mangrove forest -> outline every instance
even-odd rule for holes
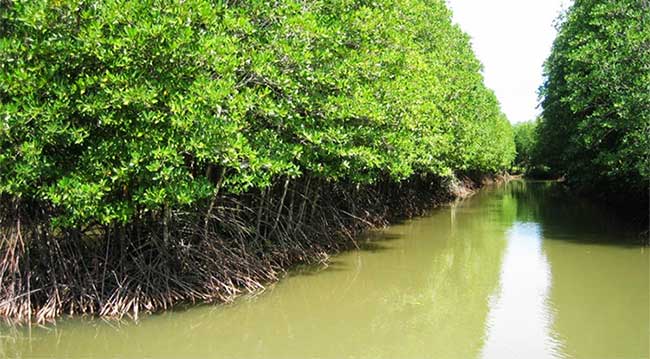
[[[359,226],[414,212],[447,194],[441,190],[455,173],[494,174],[507,170],[515,152],[511,129],[493,93],[485,87],[467,36],[453,22],[443,1],[278,1],[219,2],[195,0],[173,5],[158,1],[114,1],[98,2],[72,1],[10,1],[2,4],[1,78],[2,122],[0,176],[2,218],[0,314],[8,317],[50,319],[65,313],[91,313],[111,316],[163,309],[183,301],[228,300],[243,289],[255,290],[292,263],[319,259],[351,238]]]
[[[472,39],[455,20],[448,0],[180,0],[0,0],[0,319],[0,356],[117,357],[165,356],[266,358],[275,357],[404,357],[501,358],[537,356],[557,358],[648,357],[650,348],[648,220],[650,216],[650,2],[646,0],[574,0],[555,21],[557,36],[542,71],[537,119],[508,119],[496,94],[488,85]],[[85,323],[81,320],[126,321],[124,328]],[[314,353],[308,334],[327,341]],[[285,330],[288,342],[263,341]],[[601,308],[620,316],[594,319]],[[30,330],[35,324],[56,330],[55,334]],[[150,347],[146,335],[164,335],[171,339],[156,339]],[[531,325],[512,331],[523,318]]]

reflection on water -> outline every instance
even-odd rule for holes
[[[71,319],[46,328],[0,328],[0,357],[143,357],[266,358],[647,358],[649,345],[649,250],[636,244],[635,235],[626,232],[628,225],[615,220],[606,210],[559,195],[555,184],[515,182],[482,192],[468,200],[434,211],[430,216],[390,227],[363,240],[362,250],[336,256],[328,268],[302,268],[263,294],[225,306],[204,306],[152,316],[137,323]]]
[[[547,358],[562,357],[557,340],[552,334],[553,315],[549,301],[549,294],[551,286],[551,272],[549,263],[542,249],[542,239],[539,224],[515,222],[512,229],[507,234],[508,241],[500,278],[500,289],[491,300],[491,309],[486,328],[487,336],[481,355],[486,358]]]

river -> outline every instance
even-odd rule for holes
[[[487,188],[472,197],[432,211],[430,215],[372,232],[357,241],[361,249],[334,256],[328,266],[299,268],[261,294],[243,297],[229,305],[201,305],[146,317],[138,321],[105,321],[94,319],[65,319],[44,327],[0,327],[0,357],[100,357],[293,358],[649,358],[650,342],[650,250],[639,243],[638,230],[619,220],[613,211],[566,196],[555,183],[515,181]]]

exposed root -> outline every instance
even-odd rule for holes
[[[180,303],[213,302],[229,302],[239,294],[262,290],[266,284],[276,281],[294,264],[309,262],[325,262],[330,254],[354,246],[354,237],[368,227],[383,226],[397,217],[412,217],[453,196],[447,182],[437,178],[415,177],[399,184],[387,181],[364,187],[340,183],[329,183],[307,177],[300,179],[281,181],[271,188],[235,197],[218,193],[202,206],[181,210],[162,209],[159,213],[144,214],[128,225],[92,226],[83,229],[53,230],[48,223],[54,212],[37,205],[6,201],[0,207],[0,316],[19,322],[46,322],[65,314],[83,314],[119,318],[126,315],[136,318],[141,314],[164,310]]]

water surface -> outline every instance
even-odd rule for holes
[[[262,294],[238,300],[232,305],[201,306],[147,317],[137,323],[71,319],[60,321],[56,326],[24,328],[1,327],[0,357],[102,357],[298,358],[648,358],[650,331],[650,251],[641,245],[631,225],[616,218],[615,212],[567,197],[553,183],[515,182],[485,190],[469,199],[433,211],[431,215],[386,228],[358,241],[362,249],[335,256],[328,267],[300,269]]]

